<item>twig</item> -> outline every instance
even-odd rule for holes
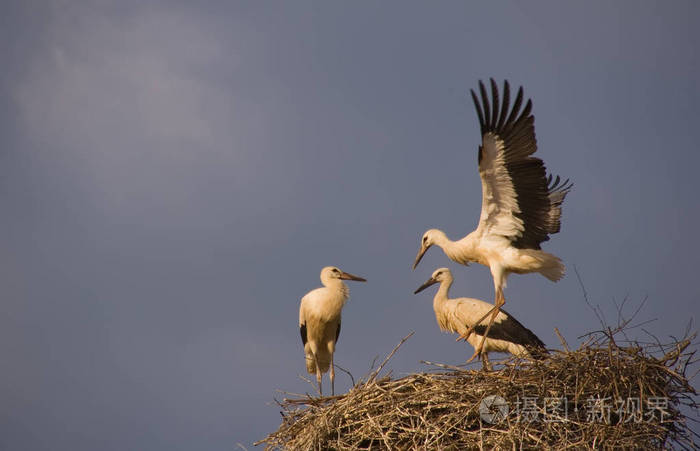
[[[581,277],[576,266],[577,265],[573,265],[574,271],[576,275],[578,281],[583,294],[584,300],[585,302],[594,313],[605,330],[606,327],[605,322],[599,313],[597,309],[593,306],[589,300],[587,291],[585,287]]]
[[[319,395],[320,397],[320,392],[319,387],[310,380],[302,375],[298,375],[298,377],[302,380],[306,382],[313,387],[313,388]]]
[[[350,377],[352,384],[353,388],[355,385],[355,381],[353,376],[350,372],[339,365],[335,363],[334,362],[334,367],[346,373]]]
[[[412,331],[399,342],[391,352],[384,360],[375,371],[371,373],[366,383],[367,384],[373,381],[387,362],[389,361],[405,341],[406,341],[415,333]]]
[[[557,327],[555,327],[554,330],[559,339],[567,353],[571,351],[570,350],[566,341],[562,335],[561,334]]]
[[[456,371],[462,371],[462,372],[470,370],[468,370],[462,367],[445,364],[432,362],[428,361],[422,360],[419,362],[430,366],[435,366],[440,368],[453,370]]]

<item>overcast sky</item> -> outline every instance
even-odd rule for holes
[[[562,229],[545,247],[567,263],[569,274],[556,285],[536,274],[510,277],[506,308],[551,347],[561,347],[552,329],[557,326],[572,346],[600,324],[585,302],[573,268],[577,267],[592,302],[599,304],[612,323],[616,320],[614,303],[628,298],[630,312],[646,298],[639,320],[658,319],[645,329],[661,338],[681,334],[690,318],[699,318],[698,262],[700,135],[700,5],[697,1],[499,2],[141,2],[5,1],[0,19],[0,267],[0,448],[10,450],[231,450],[239,443],[247,447],[279,426],[278,390],[308,392],[297,322],[299,298],[319,284],[319,269],[329,264],[369,279],[366,284],[350,282],[351,298],[345,308],[336,362],[360,378],[377,355],[386,355],[405,334],[416,332],[391,362],[395,375],[426,369],[420,359],[460,365],[474,350],[439,331],[431,308],[434,290],[412,295],[436,267],[450,266],[456,278],[451,295],[493,300],[493,282],[485,266],[459,267],[432,248],[415,272],[410,270],[424,229],[437,226],[458,239],[476,227],[482,194],[475,161],[480,129],[468,92],[481,79],[509,80],[533,100],[539,151],[550,171],[572,179],[575,185],[564,205]],[[349,378],[340,372],[335,386],[347,391]]]

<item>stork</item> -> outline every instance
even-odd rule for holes
[[[482,143],[478,150],[478,163],[482,186],[482,205],[479,223],[476,229],[458,241],[451,241],[442,230],[430,229],[424,233],[413,267],[417,266],[426,251],[433,245],[438,245],[451,260],[465,265],[476,262],[489,267],[493,278],[495,293],[495,305],[483,317],[491,316],[482,340],[469,362],[479,355],[489,331],[505,301],[503,291],[509,274],[538,272],[551,281],[557,281],[564,275],[565,267],[560,258],[541,250],[540,244],[560,230],[561,204],[573,185],[567,180],[547,174],[542,159],[531,156],[537,150],[531,100],[528,100],[522,112],[523,88],[519,87],[514,104],[510,107],[510,90],[508,82],[504,83],[502,103],[495,81],[491,79],[491,100],[483,83],[479,82],[481,100],[471,91],[481,129]],[[467,339],[481,321],[477,321],[457,339]]]
[[[349,290],[347,286],[342,280],[352,280],[365,282],[366,279],[344,272],[337,267],[329,266],[323,268],[320,274],[320,278],[324,287],[317,288],[307,293],[301,300],[299,312],[299,326],[306,359],[306,367],[309,374],[316,374],[317,381],[320,395],[322,396],[322,387],[321,383],[322,375],[330,369],[330,378],[332,391],[334,395],[334,374],[333,357],[341,326],[341,311],[349,296]]]
[[[487,339],[485,335],[486,325],[481,323],[485,318],[485,314],[491,311],[492,305],[479,299],[465,298],[449,299],[449,291],[453,281],[453,277],[449,268],[439,268],[433,272],[431,277],[413,293],[417,294],[433,284],[440,283],[440,286],[433,300],[433,307],[439,328],[443,331],[464,334],[469,327],[474,327],[474,333],[469,335],[467,340],[476,350],[480,340],[484,342],[480,353],[484,370],[492,370],[487,356],[487,352],[507,352],[519,357],[542,358],[547,354],[544,343],[531,331],[525,327],[512,316],[503,310],[498,313]]]

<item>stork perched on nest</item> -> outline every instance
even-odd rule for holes
[[[366,281],[365,279],[342,271],[336,267],[329,266],[322,269],[320,276],[321,281],[324,287],[314,289],[306,294],[301,300],[299,314],[299,320],[300,332],[305,354],[307,372],[316,375],[320,395],[322,395],[321,375],[330,370],[330,378],[332,391],[334,395],[334,380],[335,376],[333,362],[335,346],[339,336],[341,325],[341,311],[349,296],[349,290],[347,286],[342,280]]]
[[[487,352],[506,352],[520,357],[541,358],[547,354],[544,343],[531,331],[525,327],[512,316],[503,310],[499,311],[490,331],[489,337],[485,337],[486,325],[480,322],[485,319],[485,314],[490,312],[493,306],[479,299],[465,298],[449,299],[449,291],[453,281],[453,277],[449,268],[439,268],[433,272],[432,276],[413,293],[417,294],[433,284],[440,283],[440,287],[434,297],[433,306],[437,322],[442,331],[464,334],[469,328],[473,328],[475,332],[466,339],[476,350],[478,343],[484,341],[480,353],[484,369],[492,369],[487,356]]]
[[[478,153],[479,172],[482,183],[482,205],[480,218],[477,229],[458,241],[452,241],[439,229],[430,229],[424,233],[413,267],[417,266],[426,251],[434,244],[442,248],[445,254],[454,261],[466,265],[473,261],[489,267],[493,278],[495,291],[495,304],[481,319],[491,316],[482,339],[470,361],[481,353],[484,341],[505,302],[503,292],[508,274],[538,272],[553,282],[564,276],[565,267],[559,258],[541,250],[540,244],[560,230],[561,205],[572,186],[569,181],[547,175],[543,160],[531,156],[537,149],[534,127],[534,117],[531,113],[532,103],[529,99],[521,113],[523,90],[521,86],[511,109],[509,83],[505,81],[501,103],[496,83],[491,79],[491,100],[483,83],[479,82],[481,100],[471,91],[481,128],[482,140]],[[482,320],[473,323],[458,339],[467,339]]]

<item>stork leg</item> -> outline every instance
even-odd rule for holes
[[[505,302],[503,294],[503,288],[505,285],[505,279],[508,273],[499,265],[494,265],[490,267],[494,284],[495,298],[494,307],[485,314],[477,321],[470,326],[465,333],[459,336],[456,340],[465,340],[473,333],[475,328],[479,325],[491,314],[492,318],[487,329],[487,331],[500,310],[500,308]],[[483,348],[483,342],[487,336],[485,334],[479,347],[479,349]],[[467,361],[469,362],[474,359],[476,355]]]
[[[332,396],[334,396],[334,381],[335,377],[334,366],[333,354],[331,352],[330,372],[331,390],[332,388]]]
[[[490,363],[486,352],[482,352],[481,355],[483,370],[488,371],[492,371],[493,369]]]
[[[483,347],[489,331],[495,320],[495,319],[500,311],[501,307],[505,304],[505,300],[503,295],[502,288],[499,287],[497,290],[495,306],[491,310],[489,313],[491,313],[491,317],[488,324],[485,332],[478,346],[476,347],[474,355],[469,359],[465,362],[468,363],[472,361],[478,356],[482,353]],[[478,324],[482,321],[480,320],[477,324]]]
[[[477,321],[474,324],[468,328],[466,332],[458,337],[457,337],[456,341],[464,340],[466,341],[469,337],[474,331],[474,330],[477,326],[478,325],[490,315],[492,315],[494,310],[497,308],[493,307]]]
[[[312,354],[316,368],[316,376],[319,392],[319,396],[322,397],[322,375],[321,373],[319,364],[315,352],[312,352]]]

